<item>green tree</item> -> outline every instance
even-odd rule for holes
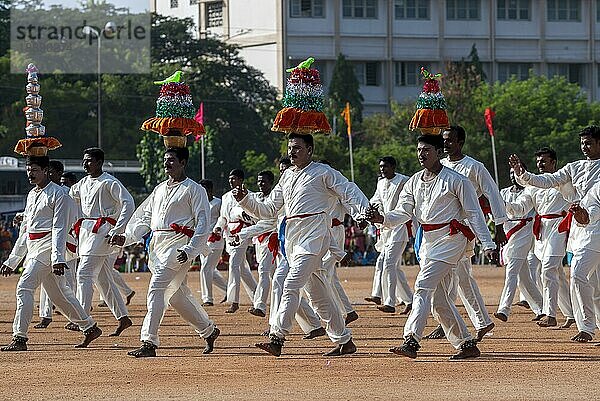
[[[340,115],[348,101],[351,107],[352,123],[362,121],[362,117],[363,103],[364,99],[359,90],[359,83],[356,77],[353,64],[346,59],[344,55],[340,53],[337,58],[332,75],[331,81],[328,90],[330,103],[327,111],[330,117],[335,116],[340,123],[340,127],[345,126]]]

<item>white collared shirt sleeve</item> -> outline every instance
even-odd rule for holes
[[[189,188],[192,191],[190,200],[191,202],[191,207],[194,218],[196,224],[194,234],[186,245],[181,248],[187,255],[189,259],[195,259],[199,254],[208,255],[208,247],[206,244],[208,236],[210,232],[210,228],[209,224],[210,220],[210,204],[205,189],[199,185],[194,185]]]
[[[596,183],[591,189],[585,197],[581,200],[580,204],[588,213],[590,220],[588,224],[594,224],[600,220],[600,183]],[[577,221],[574,219],[575,223]],[[580,225],[579,223],[576,224]]]
[[[54,203],[52,222],[52,231],[51,229],[52,240],[51,263],[53,264],[66,263],[65,253],[66,249],[67,235],[70,227],[68,227],[69,213],[69,202],[68,195],[61,190],[53,192],[53,205]]]
[[[567,165],[553,173],[547,173],[536,175],[526,171],[517,178],[524,184],[540,188],[548,189],[549,188],[556,188],[567,183],[571,182],[572,178],[569,165]]]
[[[114,179],[109,186],[109,190],[112,198],[122,206],[115,226],[109,231],[109,235],[123,234],[127,224],[131,218],[135,210],[135,206],[133,198],[124,186],[118,181]]]
[[[506,210],[509,214],[519,216],[524,216],[528,214],[535,206],[535,202],[532,195],[532,191],[531,187],[524,189],[520,195],[512,202],[506,201]]]
[[[276,183],[268,197],[261,202],[248,194],[240,201],[238,202],[241,207],[250,214],[262,220],[275,219],[277,218],[278,212],[284,205],[283,192],[280,183]]]
[[[383,226],[389,228],[393,228],[404,224],[412,219],[414,213],[415,201],[412,185],[412,180],[410,180],[404,184],[402,191],[400,192],[396,208],[385,214],[384,219]]]
[[[505,223],[508,219],[506,213],[505,205],[500,193],[497,185],[486,168],[482,164],[483,168],[479,169],[477,176],[481,190],[488,200],[490,204],[490,208],[494,219],[494,223],[498,225]]]
[[[368,199],[355,183],[351,182],[338,171],[332,168],[328,168],[325,174],[322,175],[326,186],[338,196],[343,205],[345,205],[348,210],[352,212],[352,217],[356,220],[363,218],[369,206],[369,201]]]
[[[463,210],[467,217],[470,226],[473,230],[475,234],[482,244],[483,249],[488,250],[497,248],[492,239],[491,235],[486,224],[484,215],[479,204],[475,188],[467,178],[456,181],[456,194],[462,206]]]

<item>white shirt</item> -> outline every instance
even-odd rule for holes
[[[320,163],[312,162],[302,169],[292,166],[285,171],[267,199],[263,202],[258,202],[248,195],[238,203],[249,213],[262,219],[277,218],[278,211],[283,209],[287,218],[285,237],[285,247],[288,258],[293,254],[320,254],[329,248],[331,235],[331,217],[328,213],[331,207],[332,198],[337,198],[351,210],[354,217],[358,218],[366,212],[369,206],[369,201],[356,185],[350,182],[338,171]],[[293,217],[301,215],[310,215],[302,218]]]
[[[503,246],[502,251],[505,259],[526,259],[528,254],[532,247],[534,242],[533,230],[533,220],[526,222],[525,226],[514,233],[508,240],[507,244]],[[507,207],[507,216],[509,220],[504,225],[505,234],[519,224],[521,219],[532,218],[531,208],[521,213],[516,213]],[[500,193],[503,199],[508,205],[523,196],[524,190],[512,191],[512,187],[501,189]]]
[[[503,224],[507,219],[505,207],[497,185],[492,178],[489,172],[483,163],[465,155],[462,159],[456,161],[452,161],[448,158],[442,159],[441,162],[444,166],[448,167],[468,178],[475,188],[477,199],[483,195],[488,199],[495,224]]]
[[[168,180],[159,184],[136,212],[134,217],[127,226],[127,243],[136,243],[151,229],[153,233],[150,250],[154,253],[153,257],[162,265],[170,265],[175,264],[178,250],[184,251],[188,255],[188,260],[192,260],[201,253],[208,254],[206,242],[210,229],[210,204],[205,189],[190,178],[186,178],[185,180],[174,185],[168,185]],[[194,233],[191,238],[183,234],[174,232],[170,226],[174,224],[192,229]]]
[[[584,198],[596,183],[600,181],[600,160],[580,160],[569,163],[554,173],[547,173],[539,175],[535,175],[525,171],[522,175],[518,177],[523,183],[540,188],[557,188],[568,202],[576,202]],[[585,249],[589,249],[600,252],[600,222],[598,221],[589,224],[584,227],[580,225],[574,219],[570,233],[569,242],[569,246],[572,250]]]
[[[131,195],[123,185],[113,176],[105,172],[98,177],[94,178],[88,175],[71,187],[70,194],[79,206],[82,214],[82,218],[87,219],[82,221],[79,237],[79,255],[106,255],[118,252],[120,248],[110,246],[106,237],[124,233],[125,228],[135,209],[134,201]],[[95,218],[110,217],[117,221],[114,227],[108,222],[101,225],[96,234],[91,231],[96,223]]]
[[[253,221],[246,218],[243,214],[243,210],[233,196],[231,190],[223,195],[220,211],[220,216],[215,226],[222,230],[223,235],[227,237],[226,246],[234,239],[231,231],[236,229],[240,224],[240,222],[244,222],[244,225],[249,225],[253,223]]]
[[[484,249],[495,249],[496,246],[492,240],[479,204],[475,190],[468,178],[444,166],[439,174],[434,178],[428,181],[422,179],[425,170],[421,170],[412,176],[405,184],[398,200],[397,208],[384,215],[384,226],[392,228],[410,221],[413,215],[420,224],[445,224],[456,218],[459,222],[467,219],[475,234],[482,243]],[[441,261],[455,265],[464,254],[467,242],[466,238],[460,233],[448,235],[449,226],[444,228],[423,233],[423,240],[420,250],[420,257],[422,261],[429,259]]]
[[[268,236],[264,238],[262,242],[258,241],[258,236],[268,233],[275,232],[277,231],[277,217],[272,219],[256,219],[258,220],[256,224],[243,228],[238,235],[240,239],[240,241],[244,241],[250,238],[253,238],[255,243],[260,246],[261,245],[266,246],[268,242]],[[262,192],[257,192],[253,193],[249,193],[248,195],[258,202],[264,203],[265,199],[267,199]]]
[[[73,201],[62,187],[50,181],[44,188],[40,189],[36,187],[31,190],[28,195],[20,234],[12,251],[5,264],[14,270],[24,258],[38,260],[43,263],[49,265],[61,263],[66,263],[66,245],[68,233],[76,216],[76,209]],[[28,234],[43,233],[50,232],[41,239],[30,240]]]
[[[399,196],[403,188],[409,177],[395,172],[395,175],[391,180],[384,177],[378,180],[376,190],[370,202],[378,207],[384,214],[389,212],[397,207]],[[380,230],[380,240],[382,244],[391,244],[397,242],[404,242],[408,241],[408,231],[406,225],[400,225],[391,230],[385,227]]]
[[[214,197],[210,202],[210,219],[209,226],[211,231],[214,231],[220,215],[220,210],[222,202],[220,198]],[[208,247],[214,250],[222,250],[224,246],[224,241],[222,237],[219,241],[211,242],[207,242]]]
[[[560,215],[569,208],[569,204],[564,198],[559,191],[553,188],[543,189],[527,186],[517,198],[506,203],[506,209],[508,214],[524,215],[533,210],[539,215]],[[566,233],[558,233],[558,226],[563,219],[558,217],[556,218],[542,218],[540,221],[540,240],[535,239],[534,250],[536,257],[540,260],[545,260],[551,256],[564,256],[566,251]]]

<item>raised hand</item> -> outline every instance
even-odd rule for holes
[[[510,166],[513,170],[516,176],[518,176],[522,175],[525,171],[525,170],[520,159],[516,154],[513,154],[509,156],[509,164]]]

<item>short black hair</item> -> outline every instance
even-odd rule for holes
[[[36,165],[42,168],[42,169],[50,167],[49,166],[50,160],[48,156],[28,156],[26,160],[26,165],[28,166],[32,165]]]
[[[181,147],[183,148],[177,147],[170,147],[165,150],[165,154],[170,153],[174,154],[180,162],[184,160],[187,162],[189,161],[189,151],[187,147]]]
[[[88,148],[84,150],[84,155],[87,154],[94,158],[95,159],[104,162],[105,158],[105,154],[103,150],[97,147],[91,147],[93,148]]]
[[[55,170],[61,174],[62,175],[64,171],[64,167],[63,163],[57,160],[50,160],[49,163],[49,167],[54,170]]]
[[[456,133],[458,141],[461,142],[465,142],[466,140],[466,133],[463,127],[458,125],[454,125],[447,128],[449,129],[443,130],[455,133]]]
[[[302,139],[305,143],[308,147],[309,146],[314,149],[314,139],[312,135],[308,134],[302,134],[292,133],[288,135],[288,140],[295,139]]]
[[[418,144],[419,142],[427,144],[434,146],[436,150],[444,149],[443,148],[443,139],[441,135],[422,135],[417,138],[417,140]]]
[[[547,154],[551,159],[556,161],[557,159],[557,155],[555,150],[551,148],[547,147],[542,147],[533,154],[537,157],[540,156]]]
[[[206,189],[208,189],[213,190],[214,184],[213,186],[213,181],[209,179],[203,179],[198,183]]]
[[[78,182],[77,181],[77,178],[75,174],[72,172],[64,172],[61,177],[65,178],[65,179],[70,181],[74,183]]]
[[[596,140],[600,140],[600,127],[596,125],[591,125],[582,129],[579,134],[580,137],[585,136],[590,136],[594,139]]]
[[[234,169],[230,171],[229,176],[234,176],[243,180],[245,179],[244,171],[240,169]]]
[[[265,177],[271,181],[269,182],[274,182],[275,178],[275,177],[272,171],[268,170],[264,170],[258,173],[259,178],[260,176]]]
[[[285,156],[284,156],[279,159],[279,164],[284,164],[289,166],[291,165],[291,161],[289,157]]]
[[[391,156],[384,156],[379,159],[380,162],[386,163],[392,166],[392,167],[396,167],[397,166],[397,162],[395,158]]]

